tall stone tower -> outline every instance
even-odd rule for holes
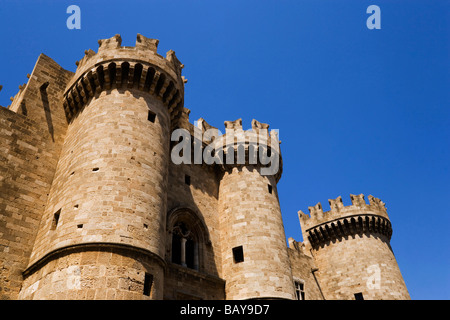
[[[278,138],[268,140],[267,144],[258,141],[258,155],[270,149],[271,164],[278,163],[279,167],[270,174],[264,174],[265,167],[261,161],[261,157],[256,158],[257,150],[251,147],[257,140],[250,137],[243,137],[242,123],[240,119],[233,122],[225,122],[226,132],[216,143],[223,145],[224,155],[235,154],[235,160],[233,165],[225,164],[220,182],[219,193],[219,208],[222,250],[222,269],[223,277],[226,281],[225,291],[227,299],[260,299],[269,298],[294,299],[294,290],[291,271],[277,190],[277,183],[281,176],[281,155],[278,151],[279,147],[272,144],[279,144]],[[252,130],[259,138],[264,134],[268,135],[268,125],[252,120]],[[246,155],[245,159],[239,159],[239,151]],[[232,131],[235,138],[226,139]],[[236,141],[242,142],[240,146]]]
[[[19,298],[93,298],[94,290],[90,290],[88,283],[95,283],[97,299],[141,298],[144,285],[144,297],[162,300],[164,279],[165,228],[167,209],[167,201],[170,131],[183,107],[184,81],[181,75],[182,65],[171,50],[165,58],[157,54],[158,40],[148,39],[138,34],[135,47],[122,47],[120,35],[100,41],[98,53],[88,49],[83,57],[77,64],[77,72],[65,88],[63,104],[69,124],[46,207],[43,214],[28,267],[24,273],[25,279]],[[58,289],[46,285],[56,281],[61,281]]]
[[[318,268],[317,273],[326,299],[368,299],[372,300],[391,299],[410,299],[407,289],[390,245],[392,230],[391,224],[386,211],[385,204],[379,199],[369,195],[370,204],[366,204],[363,194],[351,196],[352,205],[344,207],[341,196],[334,200],[329,200],[331,210],[324,213],[320,203],[313,207],[309,207],[310,217],[300,211],[299,216],[302,229],[305,247],[310,251]]]

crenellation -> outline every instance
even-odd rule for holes
[[[350,196],[353,207],[354,206],[360,207],[364,207],[366,204],[363,194],[357,195],[353,195],[351,194]]]
[[[315,205],[316,206],[308,207],[308,208],[311,218],[316,220],[319,221],[323,220],[324,216],[324,214],[321,203],[320,202]]]
[[[386,212],[386,210],[385,203],[378,198],[376,198],[371,195],[368,196],[370,204],[371,205],[377,207],[382,211]]]
[[[157,52],[157,48],[160,40],[147,38],[140,34],[137,34],[137,37],[135,46],[137,50],[149,50],[156,54]]]
[[[237,131],[242,130],[242,119],[240,118],[234,121],[226,121],[224,122],[226,133],[227,131],[228,130],[233,130]]]
[[[106,39],[102,39],[98,40],[99,49],[97,50],[102,51],[114,49],[121,47],[122,39],[120,35],[118,34],[116,34],[116,35],[110,38]]]
[[[348,206],[344,206],[341,195],[335,199],[329,199],[330,210],[325,212],[324,213],[320,201],[315,207],[308,207],[310,214],[310,216],[304,214],[303,212],[299,211],[299,218],[302,224],[302,228],[309,229],[317,225],[325,223],[334,220],[346,217],[349,217],[363,213],[373,215],[378,215],[388,220],[389,220],[385,206],[385,205],[380,199],[376,198],[371,195],[369,196],[370,204],[367,204],[364,199],[364,194],[358,195],[350,195],[350,197],[352,204]]]
[[[365,203],[364,194],[350,196],[352,204],[344,207],[341,197],[329,200],[330,210],[322,214],[320,206],[310,207],[310,217],[299,211],[299,218],[302,230],[305,246],[311,251],[319,270],[317,275],[321,282],[327,284],[324,288],[324,294],[327,299],[354,299],[353,294],[361,291],[366,299],[409,299],[409,295],[394,258],[389,244],[392,234],[392,227],[388,217],[384,203],[370,194],[369,198],[370,204]],[[363,286],[368,276],[368,271],[373,269],[381,273],[379,287]],[[354,251],[358,252],[358,258],[353,253]]]
[[[166,54],[166,59],[172,66],[176,73],[181,75],[181,71],[184,67],[184,65],[180,62],[176,56],[175,51],[171,50],[169,50]],[[187,82],[186,78],[182,80],[183,84]]]
[[[253,130],[257,132],[260,130],[268,130],[269,128],[269,124],[263,123],[260,122],[255,119],[253,119],[251,123],[252,127],[252,131]]]
[[[344,207],[344,206],[341,195],[335,199],[329,199],[330,210],[332,214],[339,214],[339,213]]]

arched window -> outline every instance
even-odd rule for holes
[[[207,235],[207,230],[203,223],[195,213],[189,209],[183,208],[181,209],[177,209],[168,214],[168,218],[167,227],[168,231],[167,235],[168,253],[166,259],[173,263],[195,270],[201,270],[204,259],[205,244],[209,242],[209,239]]]
[[[172,229],[172,247],[171,262],[193,269],[198,270],[199,265],[198,248],[198,242],[197,238],[193,232],[188,228],[184,222],[177,222]]]

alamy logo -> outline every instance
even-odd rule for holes
[[[67,271],[66,282],[67,288],[73,290],[79,290],[81,286],[81,270],[79,266],[73,265],[75,266],[70,266],[65,270]]]
[[[367,14],[371,14],[367,19],[366,24],[367,28],[371,30],[374,29],[381,29],[381,10],[379,6],[375,5],[371,5],[367,8],[366,12]]]
[[[272,130],[269,135],[268,129],[251,129],[245,131],[241,129],[227,129],[224,135],[217,129],[211,128],[204,131],[198,127],[196,122],[194,128],[194,136],[187,129],[177,129],[172,132],[171,139],[172,142],[179,142],[172,148],[171,155],[171,159],[174,164],[203,164],[211,165],[215,164],[222,165],[244,164],[253,165],[261,165],[261,175],[273,175],[277,173],[279,169],[280,153],[278,134],[278,130]]]
[[[76,29],[81,29],[81,11],[79,6],[75,5],[69,5],[71,6],[67,7],[66,13],[71,14],[67,19],[66,23],[67,27],[69,30]]]
[[[380,289],[381,285],[381,272],[380,268],[378,264],[374,264],[376,265],[372,265],[367,268],[367,271],[370,275],[367,280],[366,284],[368,289]]]

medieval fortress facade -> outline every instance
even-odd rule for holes
[[[190,124],[188,109],[184,108],[184,87],[186,80],[182,75],[182,65],[172,50],[163,57],[157,53],[158,41],[138,34],[135,47],[122,47],[120,35],[99,41],[98,53],[88,49],[74,72],[65,70],[44,54],[40,55],[31,74],[7,108],[0,108],[0,299],[396,299],[410,299],[390,244],[392,227],[383,202],[372,196],[351,195],[352,206],[344,206],[341,197],[329,201],[331,210],[324,213],[320,203],[309,208],[310,215],[298,212],[304,241],[286,240],[276,186],[282,174],[282,160],[277,136],[266,124],[253,120],[251,130],[244,131],[240,120],[225,122],[225,135],[202,119]]]

